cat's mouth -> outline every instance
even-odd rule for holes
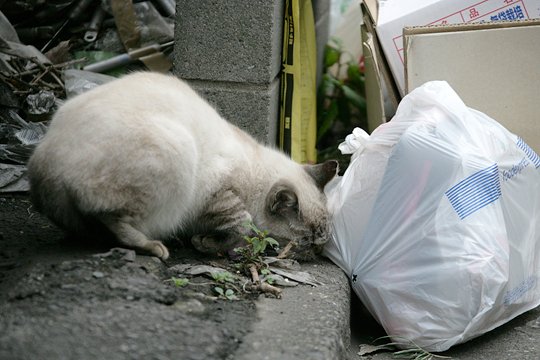
[[[317,257],[322,251],[322,246],[319,250],[317,246],[313,246],[313,247],[306,249],[296,251],[292,253],[291,258],[300,261],[311,261],[317,258]]]

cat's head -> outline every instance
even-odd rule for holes
[[[309,260],[322,251],[323,246],[330,238],[330,219],[326,204],[326,198],[323,192],[324,186],[336,175],[338,168],[338,162],[333,160],[317,165],[303,165],[298,173],[279,180],[274,183],[266,196],[264,214],[261,223],[261,227],[269,231],[269,235],[277,240],[282,248],[292,240],[293,246],[290,252],[290,257],[302,260]]]

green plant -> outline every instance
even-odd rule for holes
[[[212,273],[212,276],[213,280],[219,283],[234,283],[236,280],[236,276],[228,271],[223,271],[225,272],[220,272]]]
[[[216,282],[222,284],[229,283],[233,284],[232,283],[236,282],[237,278],[234,274],[227,271],[224,271],[220,272],[212,273],[212,279]]]
[[[263,275],[264,279],[264,281],[271,285],[274,283],[274,280],[271,275],[271,271],[269,269],[265,268],[260,270],[261,275]]]
[[[263,231],[259,229],[251,222],[245,224],[246,229],[250,231],[252,235],[245,235],[244,238],[246,245],[233,250],[238,254],[238,259],[236,265],[239,269],[251,275],[253,282],[251,289],[273,294],[277,297],[281,297],[281,290],[271,285],[273,281],[268,265],[263,260],[263,256],[268,248],[274,248],[277,252],[279,244],[276,240],[268,236],[268,231]],[[221,298],[228,300],[234,300],[238,299],[237,293],[242,293],[236,285],[239,280],[237,276],[228,271],[211,272],[213,283],[191,282],[187,279],[173,277],[168,280],[178,287],[183,287],[189,284],[196,286],[213,285],[213,291]],[[259,270],[263,276],[262,280],[259,276]],[[242,290],[246,291],[245,283]]]
[[[268,231],[263,231],[259,229],[251,222],[244,224],[247,230],[251,230],[254,236],[245,235],[244,238],[246,245],[242,247],[236,248],[234,250],[240,257],[240,265],[246,265],[255,264],[259,268],[264,265],[262,257],[268,247],[272,247],[277,251],[279,247],[279,243],[274,239],[268,236]]]
[[[234,289],[238,289],[233,284],[238,280],[236,276],[228,271],[223,271],[225,272],[220,272],[212,273],[212,279],[221,286],[214,286],[214,290],[218,295],[220,297],[229,300],[237,300],[238,298],[235,293]]]
[[[274,239],[268,236],[268,232],[260,230],[251,222],[243,225],[255,235],[253,236],[245,235],[246,246],[233,249],[239,256],[237,267],[250,274],[254,285],[253,288],[259,291],[272,294],[277,298],[281,298],[281,289],[275,287],[270,283],[274,281],[270,276],[270,271],[267,264],[265,264],[262,257],[268,247],[271,247],[278,252],[279,248],[279,243]],[[259,276],[259,271],[265,276],[262,280]]]
[[[214,286],[214,290],[218,295],[220,297],[229,300],[236,300],[239,298],[235,295],[234,290],[230,289],[224,289],[221,287],[216,286],[215,288]]]
[[[336,38],[332,38],[325,48],[323,72],[317,94],[317,139],[318,159],[319,163],[332,158],[340,161],[340,170],[345,171],[350,157],[341,155],[337,147],[355,127],[360,127],[367,131],[367,110],[365,96],[365,81],[364,72],[360,61],[345,51],[342,42]]]
[[[267,293],[270,293],[279,298],[282,290],[270,285],[274,282],[267,264],[262,260],[266,250],[271,247],[277,250],[279,245],[276,240],[268,236],[268,232],[259,230],[252,222],[245,224],[246,229],[253,234],[244,236],[245,246],[233,249],[239,256],[236,265],[239,269],[251,275],[253,283],[250,289]],[[238,300],[238,295],[242,292],[237,285],[240,279],[235,275],[228,271],[211,272],[213,283],[205,282],[192,282],[188,279],[172,277],[171,279],[165,281],[171,282],[178,287],[183,287],[189,284],[195,286],[204,286],[213,285],[213,290],[220,298],[228,300]],[[246,284],[243,285],[242,290],[246,292]],[[259,278],[259,271],[264,276]]]
[[[190,281],[186,278],[181,278],[171,277],[170,281],[173,282],[174,285],[178,287],[184,287],[188,285]]]
[[[177,287],[184,287],[188,285],[188,284],[196,286],[218,285],[220,286],[214,286],[213,290],[218,294],[218,297],[228,300],[237,300],[238,298],[235,293],[235,290],[239,291],[234,284],[238,280],[236,276],[231,273],[227,271],[222,272],[212,273],[213,283],[203,282],[195,283],[186,278],[181,278],[171,277],[168,281],[173,283]]]

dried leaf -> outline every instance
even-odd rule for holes
[[[190,275],[201,275],[201,274],[210,276],[211,278],[213,274],[223,273],[228,271],[222,268],[205,265],[180,264],[178,264],[168,269],[178,273]]]
[[[302,283],[314,286],[323,285],[323,283],[314,278],[311,274],[302,271],[286,270],[281,269],[277,268],[271,268],[271,271],[274,273],[290,279],[300,283]]]

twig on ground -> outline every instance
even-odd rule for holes
[[[77,64],[86,62],[88,60],[85,58],[80,58],[82,59],[77,59],[64,62],[56,64],[52,64],[52,65],[48,64],[45,66],[52,67],[55,69],[62,69],[62,68]],[[42,71],[41,68],[34,68],[32,69],[20,72],[17,75],[21,77],[24,76],[31,75],[39,72]]]
[[[273,295],[277,298],[281,298],[282,290],[265,282],[261,282],[259,276],[258,271],[255,265],[253,263],[249,268],[254,285],[255,288],[264,293],[269,293]]]
[[[56,97],[63,98],[65,95],[65,85],[61,77],[61,70],[65,68],[84,61],[86,59],[77,59],[57,64],[43,63],[34,57],[27,57],[14,53],[7,52],[0,49],[0,53],[4,52],[12,57],[8,61],[12,68],[11,71],[0,73],[0,80],[9,86],[14,93],[21,96],[39,92],[44,89],[52,91]]]
[[[283,259],[287,257],[288,255],[288,254],[295,244],[294,241],[290,241],[282,250],[277,256],[278,259]]]

